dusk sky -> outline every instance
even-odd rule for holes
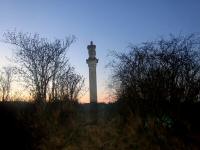
[[[88,56],[87,47],[91,40],[96,44],[97,57],[99,61],[97,68],[98,101],[106,101],[108,77],[109,71],[104,67],[109,61],[110,57],[107,57],[109,50],[113,50],[122,51],[126,50],[129,43],[138,44],[149,40],[153,40],[162,36],[166,36],[171,33],[176,35],[179,34],[200,33],[200,0],[0,0],[0,34],[2,39],[3,32],[14,29],[25,32],[38,33],[43,37],[51,39],[58,38],[62,39],[66,36],[75,35],[77,38],[76,42],[69,48],[68,55],[71,63],[76,69],[76,71],[83,75],[86,79],[86,85],[88,88],[88,67],[86,63],[86,60]],[[1,42],[0,45],[0,59],[1,66],[7,64],[7,60],[6,57],[12,57],[12,49],[7,45]],[[89,102],[88,93],[80,101]]]

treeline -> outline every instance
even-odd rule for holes
[[[73,100],[77,101],[80,94],[84,87],[84,77],[76,73],[74,67],[70,66],[69,60],[67,56],[67,51],[72,43],[75,41],[75,36],[67,37],[63,40],[60,39],[50,40],[43,38],[38,34],[25,33],[21,32],[13,31],[9,31],[4,33],[4,42],[13,45],[15,49],[15,54],[14,61],[16,65],[12,68],[13,72],[7,68],[3,72],[0,79],[2,98],[3,101],[9,99],[10,87],[11,82],[10,78],[12,74],[17,74],[19,78],[23,78],[23,82],[27,83],[26,84],[27,90],[27,95],[30,93],[33,99],[38,102],[42,102],[58,100]]]

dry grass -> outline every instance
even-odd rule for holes
[[[32,106],[27,109],[13,107],[13,111],[17,112],[15,114],[20,127],[29,137],[29,144],[27,149],[40,150],[130,150],[159,150],[192,149],[199,149],[199,144],[191,144],[185,143],[183,136],[182,137],[171,134],[170,130],[163,126],[158,126],[155,118],[149,118],[144,121],[142,118],[137,115],[131,114],[126,119],[118,113],[118,111],[110,106],[103,105],[94,107],[86,106],[82,106],[75,104],[71,105],[67,104],[51,104],[41,109],[30,109]]]

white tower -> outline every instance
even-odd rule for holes
[[[89,80],[90,96],[90,103],[97,103],[97,87],[96,72],[96,64],[98,63],[98,59],[96,57],[96,45],[93,45],[93,42],[91,41],[90,45],[87,46],[89,57],[86,61],[88,65],[89,69]]]

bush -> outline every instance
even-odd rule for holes
[[[192,34],[187,36],[180,36],[176,37],[171,35],[168,39],[160,39],[152,42],[148,42],[144,43],[139,46],[130,46],[130,51],[127,53],[123,52],[121,53],[113,52],[114,59],[110,65],[113,71],[112,78],[112,84],[114,89],[115,89],[118,100],[121,100],[128,104],[134,112],[138,112],[142,115],[147,115],[151,114],[161,116],[165,113],[171,112],[173,107],[178,113],[179,104],[184,103],[192,104],[199,101],[200,91],[200,38],[196,35]]]

